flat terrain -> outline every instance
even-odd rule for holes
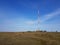
[[[60,45],[60,33],[58,32],[0,32],[0,45]]]

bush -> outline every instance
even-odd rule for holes
[[[46,30],[43,32],[48,32]]]
[[[26,31],[29,32],[33,32],[31,31]]]

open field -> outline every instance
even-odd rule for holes
[[[0,32],[0,45],[60,45],[60,33],[58,32]]]

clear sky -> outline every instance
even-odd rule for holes
[[[29,30],[33,31],[37,29],[37,22],[38,18],[37,20],[38,14],[38,9],[39,7],[40,19],[40,29],[42,30],[53,31],[57,31],[55,30],[60,31],[60,0],[0,0],[0,32],[3,32],[1,31],[5,32],[8,31],[6,32],[13,31],[29,31]]]

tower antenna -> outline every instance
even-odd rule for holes
[[[39,32],[40,28],[40,13],[38,8],[38,14],[37,25],[37,29]]]
[[[38,6],[37,18],[37,30],[35,31],[40,31],[40,15],[39,8]]]

